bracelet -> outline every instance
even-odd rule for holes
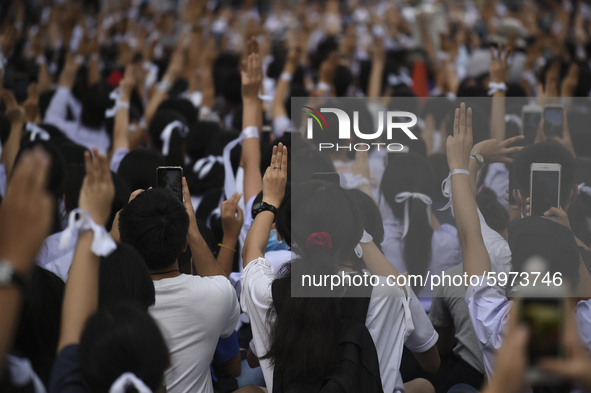
[[[317,86],[318,89],[326,92],[329,93],[331,92],[331,87],[328,83],[324,82],[319,82]]]
[[[43,56],[40,56],[36,57],[35,61],[37,65],[43,65],[47,64],[46,57],[42,55]]]
[[[464,174],[470,176],[470,172],[468,170],[460,169],[455,169],[450,172],[450,177],[457,174]]]
[[[222,243],[218,243],[218,246],[229,250],[233,252],[236,252],[236,250],[227,246],[223,245]]]
[[[292,80],[292,74],[288,72],[282,72],[279,79],[282,80],[289,82]]]
[[[505,92],[507,91],[507,87],[505,83],[504,82],[498,83],[494,82],[490,82],[489,84],[489,88],[488,95],[491,96],[500,91]]]

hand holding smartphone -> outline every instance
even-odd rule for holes
[[[158,187],[170,189],[178,198],[183,203],[183,188],[182,184],[183,172],[183,168],[179,166],[161,166],[157,168],[157,183]]]
[[[530,167],[530,216],[540,216],[555,220],[554,216],[548,217],[543,214],[552,207],[560,208],[561,165],[552,163],[532,163]]]

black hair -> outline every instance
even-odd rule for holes
[[[169,124],[175,121],[180,121],[186,128],[187,120],[177,112],[168,109],[164,109],[157,112],[150,124],[148,131],[150,136],[153,147],[160,152],[162,152],[163,142],[160,138],[163,131]],[[170,139],[168,155],[164,156],[166,165],[175,166],[184,166],[184,137],[182,136],[180,126],[173,129]]]
[[[8,119],[4,114],[0,114],[0,143],[4,146],[9,137],[11,129],[11,123]]]
[[[333,81],[333,83],[335,88],[335,92],[337,97],[343,97],[347,95],[349,87],[353,81],[353,76],[349,68],[338,64]]]
[[[78,206],[79,197],[85,175],[85,168],[83,164],[76,165],[71,165],[67,175],[63,183],[63,192],[65,199],[65,208],[68,213],[77,208]],[[110,230],[114,220],[116,213],[126,205],[131,193],[130,189],[123,179],[112,171],[111,174],[115,188],[115,194],[111,208],[111,214],[106,226],[107,230]]]
[[[196,220],[198,229],[203,239],[214,257],[217,258],[219,250],[218,242],[216,242],[214,235],[211,229],[202,221],[202,220],[198,219]],[[189,246],[180,255],[178,258],[179,269],[181,273],[190,274],[191,272],[191,266],[187,264],[191,261],[192,256],[191,251]],[[237,263],[239,261],[235,258]]]
[[[79,348],[80,369],[86,386],[91,393],[107,393],[113,382],[126,372],[132,372],[153,391],[161,387],[168,362],[168,350],[162,334],[155,321],[142,307],[130,302],[125,302],[100,310],[89,319],[81,336]]]
[[[483,216],[488,226],[499,234],[509,228],[510,219],[508,211],[498,201],[496,193],[490,188],[485,187],[481,189],[476,197],[476,201],[479,209]]]
[[[66,165],[71,165],[84,164],[84,153],[90,150],[84,146],[71,142],[70,143],[66,143],[60,146],[59,149],[61,153],[64,158]]]
[[[107,257],[101,257],[99,277],[99,307],[101,308],[113,306],[123,301],[135,301],[146,310],[151,306],[155,304],[155,290],[154,285],[147,267],[139,253],[130,245],[123,243],[119,243],[116,250]]]
[[[547,141],[527,146],[515,155],[513,161],[513,167],[518,188],[523,199],[530,197],[530,167],[532,163],[556,163],[561,165],[561,173],[560,196],[561,206],[564,207],[569,203],[574,182],[575,160],[571,153],[563,146],[554,142]]]
[[[23,302],[20,317],[19,327],[15,339],[14,349],[17,354],[29,359],[35,371],[44,384],[48,386],[58,344],[63,296],[64,296],[65,284],[63,280],[53,273],[41,267],[35,265],[23,292]]]
[[[188,125],[192,125],[196,120],[197,122],[198,110],[194,106],[190,100],[179,98],[170,98],[163,101],[158,107],[156,114],[161,111],[170,110],[176,112],[184,118]]]
[[[434,194],[436,189],[435,174],[427,159],[417,154],[411,153],[389,154],[388,162],[382,178],[380,189],[382,195],[395,216],[400,220],[404,220],[405,202],[399,203],[395,200],[397,195],[402,192],[422,193],[430,197]],[[404,240],[404,258],[408,274],[425,275],[430,264],[431,258],[431,247],[433,231],[428,217],[425,203],[419,199],[412,198],[408,200],[409,206],[409,216],[408,231]]]
[[[427,158],[434,172],[435,176],[435,185],[441,184],[448,177],[449,173],[449,168],[446,155],[445,153],[435,153],[428,156]],[[435,192],[433,196],[433,202],[447,203],[448,199],[440,192]]]
[[[364,230],[371,235],[376,246],[381,249],[381,244],[384,238],[384,228],[381,214],[375,200],[370,196],[364,192],[358,189],[350,189],[349,192],[355,204],[361,213]]]
[[[308,148],[307,148],[294,154],[290,161],[295,164],[291,166],[291,181],[295,184],[301,184],[311,179],[313,174],[319,172],[336,172],[334,165],[329,156],[325,153]]]
[[[218,123],[214,122],[199,121],[194,123],[190,126],[189,131],[185,140],[186,153],[193,162],[205,156],[208,143],[212,136],[220,132],[220,127]]]
[[[119,230],[122,241],[131,245],[139,252],[150,270],[164,268],[172,265],[184,249],[189,227],[189,217],[183,204],[172,191],[162,188],[154,188],[140,194],[121,211],[119,219]]]
[[[82,102],[81,123],[91,129],[99,129],[104,125],[105,119],[105,112],[109,107],[110,102],[109,95],[112,89],[106,82],[99,82],[88,88],[83,95]]]
[[[122,159],[117,172],[120,177],[128,184],[130,190],[134,191],[140,189],[147,189],[151,187],[157,187],[157,167],[166,165],[164,158],[158,151],[146,148],[138,148],[130,152]]]
[[[42,120],[43,119],[44,119],[48,107],[55,93],[55,90],[49,90],[40,94],[38,108],[39,106],[39,114]]]
[[[297,292],[303,289],[314,296],[317,290],[327,295],[326,288],[293,287],[297,294],[292,297],[291,284],[293,275],[307,274],[314,275],[337,274],[341,256],[355,248],[363,233],[361,217],[349,193],[338,185],[321,181],[310,181],[295,189],[291,195],[291,203],[293,211],[291,233],[294,247],[299,258],[284,266],[289,272],[285,276],[280,272],[282,278],[277,279],[272,283],[273,305],[267,315],[271,327],[269,352],[262,358],[271,360],[276,371],[290,375],[295,379],[312,381],[327,373],[333,363],[341,327],[341,310],[339,297],[318,297],[314,298],[298,296]],[[332,247],[306,246],[308,237],[315,232],[326,232],[330,235]],[[302,282],[295,277],[293,282]]]

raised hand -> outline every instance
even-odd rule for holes
[[[128,64],[125,69],[124,78],[120,82],[119,86],[121,90],[121,99],[124,101],[128,101],[135,86],[137,82],[136,79],[136,65]]]
[[[109,162],[104,155],[99,154],[97,149],[93,147],[93,154],[87,151],[85,152],[84,157],[86,174],[84,178],[82,187],[79,198],[79,207],[88,212],[96,224],[103,226],[107,223],[111,213],[111,208],[115,193],[115,190],[109,166]]]
[[[263,179],[263,201],[278,208],[282,202],[285,192],[285,188],[287,180],[287,167],[288,163],[287,156],[287,149],[281,142],[279,145],[273,147],[273,152],[270,165],[265,172]]]
[[[24,153],[14,170],[8,188],[8,192],[0,207],[0,257],[5,258],[13,263],[13,267],[21,274],[27,274],[33,264],[33,260],[44,240],[49,234],[53,219],[53,208],[54,200],[46,189],[51,160],[46,152],[39,147]]]
[[[489,68],[490,72],[490,76],[491,82],[498,83],[504,83],[507,78],[507,60],[511,53],[511,49],[506,47],[503,51],[503,48],[500,44],[497,49],[497,54],[495,55],[494,49],[491,45],[490,51],[491,55],[491,62]]]
[[[60,75],[58,83],[61,86],[70,89],[72,88],[75,82],[77,72],[80,66],[80,65],[77,61],[76,62],[72,53],[68,53],[66,56],[66,59],[64,67]]]
[[[259,54],[252,54],[248,56],[246,67],[247,65],[246,71],[241,71],[242,89],[242,96],[244,100],[253,99],[257,99],[259,90],[262,82],[262,70],[260,58]]]
[[[10,120],[12,124],[25,123],[25,112],[22,106],[19,106],[12,92],[8,90],[4,89],[2,92],[2,98],[5,104],[6,109],[5,116]]]
[[[39,91],[37,83],[33,82],[28,85],[27,96],[26,100],[21,104],[25,112],[25,121],[33,121],[37,115],[38,111],[39,97]]]
[[[457,169],[469,170],[469,158],[472,147],[473,140],[472,131],[472,109],[470,108],[466,109],[465,103],[461,103],[460,108],[455,110],[454,124],[453,131],[453,135],[448,136],[446,144],[447,159],[450,171]]]
[[[523,146],[507,147],[525,138],[521,135],[519,135],[514,137],[506,139],[505,141],[501,142],[495,139],[491,139],[480,142],[473,146],[472,153],[478,152],[482,155],[485,163],[493,163],[497,162],[508,163],[512,163],[512,158],[509,157],[510,154],[513,154],[523,149]]]
[[[221,216],[223,232],[224,236],[235,240],[238,239],[244,220],[242,209],[237,205],[242,195],[236,192],[231,198],[221,203]]]

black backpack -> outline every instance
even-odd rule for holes
[[[369,331],[365,325],[372,289],[371,285],[347,288],[348,296],[341,299],[341,308],[344,321],[343,327],[338,344],[337,351],[331,372],[319,380],[314,382],[290,381],[289,376],[279,370],[275,369],[273,379],[273,393],[383,393],[378,357],[374,343]]]

